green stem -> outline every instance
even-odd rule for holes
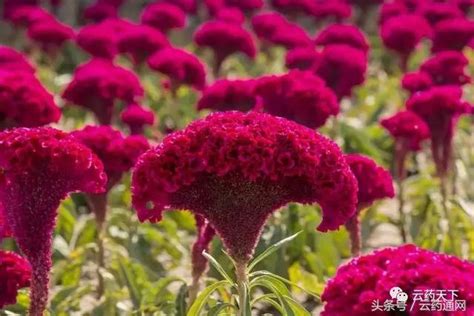
[[[403,179],[399,177],[397,179],[397,183],[398,191],[397,198],[399,206],[398,210],[399,212],[399,226],[402,239],[403,243],[407,243],[408,241],[408,237],[406,229],[406,216],[404,208],[405,203],[404,194],[404,188]]]
[[[104,233],[102,232],[104,231],[102,223],[97,223],[98,234],[97,237],[97,245],[98,249],[97,258],[97,275],[98,279],[97,294],[97,299],[99,299],[103,296],[105,289],[105,284],[104,279],[102,275],[101,270],[105,268],[105,252],[103,240]]]
[[[458,253],[455,243],[454,231],[452,227],[451,218],[450,213],[448,207],[448,198],[447,183],[448,177],[444,174],[440,176],[440,189],[442,200],[442,208],[443,214],[447,223],[447,228],[443,228],[444,232],[444,236],[448,235],[447,236],[451,245],[453,253],[456,254]]]
[[[246,297],[248,294],[246,289],[247,287],[248,279],[246,267],[246,263],[244,262],[236,262],[235,269],[236,267],[236,276],[238,288],[239,305],[239,309],[238,316],[245,316],[245,311]]]

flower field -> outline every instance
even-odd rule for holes
[[[2,0],[0,27],[0,315],[62,316],[66,315],[247,316],[258,315],[299,316],[474,315],[474,86],[474,1],[470,0],[96,0]]]

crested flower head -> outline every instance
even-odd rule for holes
[[[145,7],[143,11],[141,17],[141,23],[155,28],[164,33],[166,33],[172,29],[176,29],[183,28],[186,23],[186,15],[184,11],[177,6],[173,4],[164,2],[165,3],[152,3]]]
[[[113,60],[118,53],[117,44],[117,34],[115,28],[114,30],[109,23],[104,22],[96,24],[90,24],[81,28],[76,37],[76,42],[79,47],[94,57],[98,57]]]
[[[274,12],[269,12],[253,16],[251,20],[252,27],[256,35],[261,39],[265,40],[270,41],[273,35],[283,26],[288,25],[289,21],[285,17],[278,13]]]
[[[345,44],[361,50],[366,53],[367,53],[369,49],[369,45],[368,41],[366,37],[358,27],[353,25],[347,24],[334,24],[329,26],[319,33],[315,40],[315,44],[319,46],[325,46],[335,44]]]
[[[457,298],[447,296],[445,300],[466,300],[467,312],[448,313],[454,315],[468,315],[473,311],[474,301],[474,265],[470,262],[461,260],[456,257],[437,253],[419,248],[414,245],[405,245],[395,248],[387,248],[353,259],[348,263],[343,265],[337,270],[336,274],[327,284],[321,297],[325,305],[322,316],[339,316],[368,315],[373,314],[379,316],[388,315],[386,311],[372,312],[373,301],[385,302],[389,301],[396,305],[397,300],[391,300],[390,291],[393,287],[400,287],[408,296],[407,307],[415,304],[413,310],[404,312],[408,316],[422,315],[420,302],[413,301],[416,291],[425,290],[442,291],[448,289],[458,289]]]
[[[71,27],[56,20],[46,21],[35,23],[29,27],[27,35],[31,40],[39,45],[42,50],[48,53],[55,53],[68,41],[73,40],[75,35],[74,31]]]
[[[449,167],[452,150],[452,141],[456,124],[459,117],[464,114],[470,112],[470,105],[461,100],[462,94],[461,88],[456,86],[442,86],[440,87],[433,87],[427,90],[414,94],[407,102],[406,107],[420,116],[426,123],[430,129],[431,135],[432,155],[437,168],[438,174],[442,176],[445,175]]]
[[[262,0],[223,0],[221,1],[222,7],[234,7],[245,12],[249,12],[260,9],[264,6],[264,1]]]
[[[339,114],[339,105],[337,101],[337,97],[331,89],[327,87],[323,80],[312,73],[306,71],[292,70],[288,74],[280,75],[275,75],[264,77],[258,80],[256,93],[259,98],[263,111],[273,115],[283,117],[287,119],[295,121],[310,128],[317,128],[323,126],[329,117]]]
[[[73,78],[63,93],[63,98],[68,101],[76,105],[89,109],[94,113],[101,124],[110,124],[112,119],[114,106],[116,101],[121,101],[127,103],[131,103],[143,95],[144,91],[137,76],[131,71],[105,60],[94,59],[82,65],[75,70]]]
[[[211,109],[217,111],[223,111],[236,110],[244,112],[251,110],[255,107],[257,98],[255,94],[255,80],[237,80],[221,79],[214,82],[204,90],[201,97],[198,102],[197,106],[198,110],[207,109]]]
[[[323,49],[320,60],[316,68],[316,72],[336,94],[340,100],[343,96],[351,96],[353,87],[359,85],[365,81],[365,76],[367,69],[367,57],[364,52],[347,45],[338,44],[336,45],[329,45]]]
[[[358,154],[346,154],[346,160],[350,167],[358,183],[358,210],[372,205],[377,200],[387,198],[394,198],[394,192],[393,181],[390,172],[376,164],[373,160],[365,156]]]
[[[169,42],[165,35],[156,29],[146,25],[134,25],[124,32],[123,34],[119,35],[118,46],[119,52],[130,55],[130,56],[135,64],[142,64],[150,55],[163,48],[169,46]]]
[[[381,36],[385,46],[395,51],[403,58],[407,58],[412,53],[423,38],[429,36],[431,29],[426,20],[420,16],[412,14],[403,14],[391,18],[381,25]]]
[[[0,206],[0,243],[4,238],[11,237],[12,235],[11,229],[9,226],[7,220],[5,216],[4,211],[1,205]]]
[[[95,22],[100,22],[104,21],[108,19],[113,19],[118,18],[118,8],[115,6],[109,3],[99,1],[88,6],[84,9],[83,16],[85,20],[89,20]]]
[[[430,137],[430,132],[427,125],[418,115],[411,111],[401,111],[390,117],[386,118],[381,121],[381,125],[394,137],[397,142],[399,142],[408,150],[416,151],[420,149],[420,143]]]
[[[16,242],[31,264],[33,269],[33,275],[30,296],[30,315],[41,315],[46,305],[48,295],[49,271],[51,267],[51,256],[52,236],[60,202],[71,192],[81,191],[99,193],[105,188],[106,178],[101,162],[89,149],[75,141],[73,137],[60,131],[50,128],[17,128],[0,133],[0,167],[2,171],[2,176],[0,188],[0,201]]]
[[[437,85],[461,85],[469,83],[471,79],[469,75],[465,73],[465,69],[469,63],[468,60],[463,53],[456,51],[441,51],[427,60],[421,65],[420,70],[427,73],[431,77],[434,84]]]
[[[216,15],[215,19],[219,21],[230,23],[234,24],[241,25],[245,22],[245,17],[241,10],[237,8],[233,7],[224,7],[217,12]]]
[[[31,267],[27,260],[15,253],[6,251],[0,250],[0,284],[2,285],[0,288],[0,309],[7,305],[15,304],[19,288],[20,289],[29,286],[31,278]]]
[[[312,69],[317,68],[318,63],[320,60],[320,53],[312,47],[297,47],[287,52],[285,59],[285,64],[287,68],[291,69],[308,70]]]
[[[434,27],[438,23],[444,20],[455,18],[463,18],[463,13],[456,5],[451,2],[446,2],[424,1],[426,2],[421,1],[421,4],[417,7],[417,11],[420,15],[424,16],[426,20]]]
[[[61,115],[60,110],[54,100],[53,95],[48,92],[33,74],[29,72],[15,71],[0,71],[0,125],[1,129],[13,127],[32,127],[44,125],[58,121]]]
[[[351,5],[344,0],[333,0],[329,1],[323,0],[317,0],[313,10],[312,15],[318,19],[332,19],[338,21],[348,18],[352,15],[352,9]]]
[[[209,251],[209,247],[212,240],[215,235],[215,231],[206,219],[199,215],[196,215],[197,237],[192,249],[192,275],[195,280],[199,280],[200,277],[204,274],[208,267],[208,260],[202,255],[203,251]]]
[[[163,211],[169,208],[189,210],[204,217],[222,239],[231,256],[237,261],[244,263],[250,259],[265,223],[271,213],[288,202],[311,203],[318,202],[323,211],[323,220],[318,229],[324,231],[336,229],[355,213],[357,189],[356,181],[348,166],[342,153],[335,143],[314,131],[292,122],[266,114],[254,112],[246,114],[238,112],[213,113],[206,118],[196,121],[183,130],[166,136],[162,144],[142,155],[134,169],[132,180],[133,204],[137,210],[139,220],[161,221]]]
[[[379,24],[382,25],[388,20],[393,17],[401,15],[408,14],[409,12],[408,8],[400,1],[396,1],[394,2],[387,2],[383,3],[380,9],[379,18]]]
[[[173,4],[177,6],[182,10],[187,13],[191,14],[195,14],[197,9],[197,0],[161,0],[160,2]]]
[[[149,148],[149,144],[145,138],[141,136],[132,136],[126,137],[119,131],[109,126],[87,126],[80,130],[71,133],[76,140],[91,149],[94,154],[102,161],[108,180],[107,188],[109,189],[119,181],[124,173],[131,169],[138,157]]]
[[[34,5],[22,5],[13,9],[9,15],[8,20],[15,26],[20,27],[24,27],[28,28],[34,24],[42,22],[54,21],[55,19],[53,15],[46,10],[38,6]]]
[[[314,45],[311,39],[305,29],[297,24],[291,23],[280,25],[276,32],[267,40],[271,43],[285,47],[287,49],[293,49],[299,47],[313,47]]]
[[[256,55],[256,47],[251,34],[241,26],[219,21],[210,21],[201,25],[194,34],[194,41],[199,46],[210,47],[214,52],[217,63],[221,63],[224,59],[233,54],[240,52],[253,59]]]
[[[402,87],[406,90],[410,92],[411,94],[428,89],[429,88],[434,85],[431,76],[424,72],[418,71],[416,72],[407,73],[403,76],[402,81]]]
[[[455,18],[442,21],[437,24],[434,29],[434,33],[432,41],[432,52],[437,52],[449,50],[462,50],[469,42],[473,38],[474,34],[474,22],[465,18]]]
[[[0,67],[2,70],[17,71],[24,71],[32,73],[35,73],[35,69],[33,65],[29,61],[24,54],[21,53],[12,48],[5,46],[0,45]]]
[[[283,13],[291,15],[297,14],[301,14],[310,15],[315,11],[315,1],[311,0],[272,0],[271,5],[276,9]]]
[[[183,84],[189,85],[200,90],[204,88],[206,81],[206,73],[204,65],[196,56],[186,50],[170,47],[158,51],[148,59],[148,64],[150,68],[166,75],[170,78],[173,88]]]
[[[155,120],[155,116],[153,112],[137,104],[129,104],[123,111],[120,116],[122,121],[127,124],[130,130],[131,134],[135,135],[138,134],[143,134],[144,126],[146,125],[150,125],[154,124]]]

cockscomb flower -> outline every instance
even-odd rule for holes
[[[0,133],[0,166],[2,170],[2,179],[0,187],[0,202],[3,206],[8,223],[11,228],[16,242],[32,266],[32,273],[29,316],[42,316],[46,306],[48,297],[49,272],[51,267],[52,239],[59,204],[69,193],[78,191],[98,193],[103,191],[106,181],[106,176],[102,164],[90,150],[77,142],[69,135],[51,128],[17,128]]]
[[[197,230],[197,238],[193,245],[192,250],[191,256],[192,268],[192,274],[193,282],[189,290],[190,294],[190,301],[194,301],[195,296],[199,290],[199,281],[203,274],[207,272],[208,266],[208,260],[203,255],[203,251],[209,252],[209,247],[215,234],[215,231],[206,219],[199,215],[195,215]]]
[[[299,47],[313,47],[314,45],[311,39],[305,29],[298,25],[293,23],[289,23],[280,26],[273,34],[268,40],[270,42],[274,44],[283,46],[287,49],[293,49]]]
[[[19,289],[30,286],[31,276],[31,267],[27,260],[15,253],[1,250],[0,251],[0,309],[7,305],[14,304],[16,303],[16,299]]]
[[[298,47],[300,48],[295,48],[287,52],[285,59],[285,66],[289,69],[309,70],[317,68],[318,63],[320,59],[320,53],[311,47]]]
[[[126,137],[119,131],[109,126],[87,126],[80,130],[73,132],[72,135],[76,140],[90,149],[102,161],[107,178],[106,192],[98,194],[87,194],[92,210],[96,217],[100,228],[105,220],[107,200],[107,194],[110,189],[119,182],[125,172],[131,169],[138,157],[149,148],[148,140],[141,136],[132,136]]]
[[[134,63],[134,64],[138,65],[144,62],[150,56],[157,51],[170,45],[168,40],[164,34],[152,27],[145,25],[137,25],[130,28],[120,35],[118,42],[118,48],[120,52],[129,55]]]
[[[329,117],[339,114],[339,105],[336,96],[332,90],[326,86],[323,80],[312,73],[307,71],[292,70],[288,74],[267,76],[259,79],[257,83],[256,91],[262,110],[270,114],[291,120],[311,128],[317,128],[323,126]]]
[[[454,134],[455,127],[460,116],[470,112],[470,105],[461,100],[462,94],[461,88],[456,86],[442,86],[440,87],[432,87],[431,89],[414,94],[407,102],[406,107],[417,114],[425,121],[429,128],[431,133],[431,144],[433,157],[437,170],[439,176],[444,177],[448,170],[452,153],[452,141]]]
[[[379,15],[379,24],[381,25],[391,18],[394,17],[401,15],[408,14],[409,12],[408,8],[401,2],[397,1],[393,2],[386,2],[381,5]]]
[[[346,24],[334,24],[329,26],[323,30],[318,35],[315,40],[315,44],[319,46],[325,46],[335,44],[345,44],[361,50],[366,53],[368,52],[369,48],[369,44],[367,39],[360,29],[354,25]]]
[[[218,75],[222,64],[227,57],[235,53],[242,53],[252,59],[256,57],[256,47],[251,34],[241,26],[219,21],[210,21],[201,25],[194,33],[194,42],[199,46],[211,48],[213,50],[215,63],[214,68],[214,74]]]
[[[34,75],[28,72],[16,71],[0,71],[0,129],[15,127],[34,127],[44,125],[58,121],[61,115],[60,110],[55,102],[52,94],[47,91]]]
[[[341,266],[337,271],[335,276],[329,280],[321,297],[325,305],[321,316],[356,316],[369,315],[384,316],[391,313],[386,311],[372,311],[373,302],[378,302],[383,305],[387,300],[396,306],[397,300],[391,298],[390,291],[393,287],[398,287],[408,296],[407,309],[403,314],[411,316],[424,315],[420,301],[414,301],[416,291],[430,290],[434,292],[455,289],[459,297],[454,298],[447,295],[445,300],[466,300],[467,310],[460,312],[448,312],[444,314],[459,315],[469,315],[473,311],[474,299],[474,265],[468,261],[464,261],[456,257],[437,253],[419,248],[414,245],[405,245],[394,248],[387,248],[353,259],[348,263]],[[409,311],[409,307],[413,305],[413,311]],[[431,314],[438,315],[437,311]],[[444,303],[442,298],[440,304]]]
[[[9,226],[6,219],[3,208],[2,208],[0,204],[0,243],[4,238],[11,237],[12,235],[11,229]]]
[[[457,6],[451,2],[444,2],[446,3],[438,2],[434,2],[426,1],[420,4],[417,9],[417,13],[423,16],[429,23],[433,28],[438,23],[444,20],[455,18],[463,18],[463,13]]]
[[[456,51],[441,51],[427,60],[421,65],[420,70],[430,75],[435,85],[463,85],[468,83],[472,80],[469,75],[465,73],[465,69],[469,63],[468,60],[463,53]]]
[[[358,203],[357,208],[359,212],[373,204],[376,200],[394,197],[394,190],[393,181],[390,172],[376,164],[373,160],[365,156],[358,154],[346,154],[346,160],[350,167],[358,183]],[[347,221],[345,225],[349,233],[351,241],[351,250],[353,255],[356,256],[360,254],[361,246],[361,231],[359,215],[358,213]]]
[[[69,26],[58,21],[46,21],[35,23],[28,28],[27,36],[34,42],[38,44],[41,49],[47,53],[54,54],[68,41],[73,40],[75,35],[73,29]]]
[[[361,84],[365,81],[365,77],[368,62],[366,54],[362,51],[347,45],[337,44],[339,45],[329,45],[323,49],[320,60],[316,68],[316,72],[336,94],[339,99],[341,99],[346,96],[350,96],[354,87]]]
[[[316,1],[312,15],[318,19],[332,19],[338,21],[348,18],[352,15],[352,8],[350,4],[343,0],[333,0],[331,1],[321,0]]]
[[[117,34],[114,29],[110,27],[109,23],[101,22],[103,23],[93,24],[87,25],[80,29],[76,37],[76,42],[78,46],[88,53],[94,57],[107,58],[105,59],[113,60],[118,53],[117,42]]]
[[[19,27],[24,27],[28,28],[34,24],[42,22],[54,21],[55,19],[53,15],[44,9],[39,6],[33,5],[24,5],[16,7],[12,10],[10,14],[8,19],[14,26]]]
[[[79,66],[75,71],[72,80],[63,92],[62,97],[73,104],[89,109],[94,113],[100,123],[104,125],[110,124],[113,116],[114,106],[116,102],[121,101],[127,104],[132,103],[142,96],[144,92],[139,80],[137,76],[128,69],[115,65],[111,61],[95,59]]]
[[[8,20],[10,17],[13,11],[18,8],[24,6],[38,6],[39,4],[39,0],[5,0],[1,3],[3,3],[2,8],[3,17]]]
[[[474,22],[466,19],[467,18],[455,18],[446,20],[440,22],[435,26],[433,35],[431,51],[433,52],[437,52],[449,50],[454,50],[461,51],[469,42],[474,36]]]
[[[267,13],[263,13],[252,17],[251,22],[253,30],[257,36],[261,39],[265,40],[270,41],[273,35],[283,26],[288,25],[289,21],[285,17],[278,13],[274,12]]]
[[[424,72],[416,71],[417,72],[412,72],[404,74],[403,78],[401,83],[403,88],[408,91],[412,94],[421,91],[426,90],[434,85],[433,81],[430,75]]]
[[[141,23],[153,27],[166,34],[168,32],[173,29],[177,29],[185,27],[186,22],[186,16],[184,12],[177,6],[173,4],[167,3],[152,3],[146,6],[142,12],[141,18]]]
[[[311,15],[316,10],[315,5],[315,1],[309,0],[272,0],[271,5],[276,9],[285,14],[292,16],[299,14]]]
[[[0,69],[4,70],[13,71],[24,71],[32,73],[35,73],[35,69],[31,63],[28,60],[25,55],[19,52],[12,48],[5,46],[0,45]]]
[[[226,7],[221,9],[216,13],[215,20],[234,24],[241,25],[245,22],[245,17],[241,10],[237,8],[233,7],[227,8],[229,7]]]
[[[197,0],[161,0],[158,2],[169,3],[178,6],[180,9],[187,13],[191,14],[195,14],[197,9]]]
[[[429,139],[430,133],[428,126],[418,115],[411,111],[401,111],[390,117],[385,118],[381,121],[381,125],[391,134],[395,141],[394,151],[395,163],[395,172],[397,176],[397,179],[405,179],[405,163],[407,154],[411,151],[418,151],[421,147],[421,143],[425,140]]]
[[[472,0],[457,0],[456,3],[459,9],[466,15],[468,14],[470,9],[473,7],[474,7],[474,1]]]
[[[148,64],[151,69],[164,74],[170,78],[172,91],[175,91],[181,84],[189,85],[199,90],[203,89],[206,83],[206,73],[204,65],[196,56],[189,52],[178,48],[169,47],[158,51],[148,59]]]
[[[128,125],[131,135],[143,134],[144,128],[147,125],[153,125],[155,121],[155,116],[153,112],[137,104],[130,104],[122,112],[120,117],[123,122]]]
[[[217,111],[225,111],[236,110],[244,112],[249,111],[255,107],[257,100],[255,93],[255,80],[248,79],[238,80],[221,79],[216,81],[205,89],[202,94],[202,95],[197,104],[197,110],[209,109]]]
[[[389,20],[382,24],[380,33],[381,33],[382,40],[385,46],[395,51],[400,57],[401,67],[404,72],[407,70],[407,65],[409,57],[421,41],[424,38],[430,35],[431,30],[430,26],[424,18],[420,16],[412,14],[405,14],[390,18]]]
[[[103,2],[97,2],[88,6],[84,9],[83,16],[85,20],[89,20],[95,22],[100,22],[104,21],[108,19],[113,19],[118,18],[118,8],[111,4]]]
[[[168,135],[160,145],[142,155],[134,168],[132,179],[133,204],[140,220],[160,221],[164,210],[171,208],[178,209],[187,209],[206,218],[220,237],[231,256],[240,264],[246,264],[251,257],[266,221],[272,212],[290,202],[309,203],[318,202],[323,211],[323,220],[317,229],[324,231],[336,229],[355,213],[357,189],[356,181],[337,145],[315,131],[284,119],[261,113],[224,112],[212,114],[191,124],[184,130]]]

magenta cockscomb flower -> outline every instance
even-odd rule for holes
[[[160,221],[164,210],[171,208],[178,209],[187,209],[206,218],[222,239],[231,256],[241,265],[246,263],[251,257],[266,221],[272,212],[289,202],[310,203],[318,202],[323,211],[323,220],[317,229],[324,231],[336,229],[356,212],[357,186],[356,181],[342,153],[335,143],[312,130],[284,119],[261,113],[224,112],[212,114],[204,119],[196,121],[182,131],[171,134],[165,138],[162,144],[142,155],[134,169],[132,180],[133,203],[141,220]]]
[[[356,26],[348,24],[333,24],[322,30],[317,36],[315,40],[315,44],[319,46],[325,46],[335,44],[345,44],[361,50],[366,53],[368,52],[369,48],[369,43],[366,37],[362,31]]]
[[[420,4],[417,8],[417,13],[421,15],[434,27],[438,23],[444,20],[455,18],[463,18],[463,12],[459,9],[457,5],[451,2],[445,2],[425,1]]]
[[[269,12],[267,13],[263,13],[252,17],[251,22],[253,30],[258,37],[263,40],[270,41],[273,35],[283,26],[288,25],[289,21],[285,17],[278,13],[274,12]]]
[[[368,62],[366,54],[362,51],[347,45],[338,44],[336,45],[329,45],[323,49],[320,60],[316,68],[316,72],[336,94],[339,99],[341,99],[346,96],[350,96],[354,87],[361,84],[365,81],[365,77]]]
[[[35,5],[22,5],[24,6],[19,6],[13,9],[9,15],[8,19],[14,26],[19,27],[23,27],[30,28],[33,24],[38,23],[44,22],[55,21],[55,17],[45,9]]]
[[[418,151],[421,147],[421,143],[430,137],[430,132],[428,127],[421,117],[411,111],[401,111],[390,117],[386,118],[381,121],[381,125],[388,131],[395,140],[394,152],[395,162],[395,172],[397,176],[397,179],[405,179],[405,163],[407,154],[411,151]]]
[[[426,90],[434,85],[433,81],[430,75],[427,73],[419,71],[414,72],[410,72],[403,75],[401,83],[403,88],[412,94],[421,91]]]
[[[225,7],[221,9],[216,13],[215,20],[234,24],[241,25],[245,22],[245,16],[240,9],[233,7]]]
[[[317,68],[319,62],[321,57],[319,52],[312,47],[298,47],[300,48],[295,48],[287,52],[285,59],[285,66],[289,69],[309,70]]]
[[[24,71],[32,73],[35,73],[35,68],[30,62],[25,55],[19,52],[12,48],[6,46],[0,45],[0,69],[10,71]]]
[[[110,3],[102,2],[99,1],[88,6],[84,9],[83,16],[85,20],[89,20],[95,22],[100,22],[104,21],[108,19],[113,19],[118,18],[118,8]]]
[[[312,14],[316,19],[332,19],[336,21],[341,21],[344,19],[349,18],[352,14],[352,9],[351,5],[344,0],[334,0],[330,1],[322,0],[317,0],[314,7]]]
[[[160,0],[156,2],[169,3],[178,6],[180,9],[187,13],[191,14],[195,14],[197,9],[197,0]]]
[[[61,112],[55,102],[52,94],[47,91],[31,72],[13,71],[0,71],[0,129],[15,127],[33,127],[45,125],[50,123],[57,122],[61,116]]]
[[[381,5],[379,13],[379,24],[381,25],[391,18],[396,16],[408,14],[409,12],[408,8],[401,2],[400,1],[396,1],[394,2],[386,2]]]
[[[202,95],[197,104],[198,110],[209,109],[217,111],[225,111],[236,110],[244,112],[249,111],[255,107],[257,101],[257,97],[255,93],[255,87],[256,81],[251,79],[235,80],[221,79],[216,81],[205,89],[202,94]]]
[[[49,128],[17,128],[0,133],[0,166],[2,170],[2,184],[0,188],[0,202],[3,206],[8,223],[11,228],[16,242],[32,266],[32,276],[30,296],[30,316],[41,316],[46,307],[48,296],[49,271],[52,265],[51,256],[52,237],[59,204],[69,193],[78,191],[99,193],[104,189],[106,178],[101,162],[89,149],[75,141],[72,137],[60,131]]]
[[[148,59],[148,64],[151,69],[159,72],[169,77],[171,84],[171,90],[174,91],[181,85],[189,85],[201,91],[205,87],[206,81],[206,73],[204,65],[196,56],[186,50],[170,47],[169,48],[165,48],[157,52]]]
[[[286,14],[292,16],[299,14],[310,15],[316,11],[315,5],[315,1],[309,0],[271,0],[271,5],[276,9],[281,12]]]
[[[424,38],[430,35],[431,27],[423,17],[412,14],[403,14],[405,15],[400,15],[390,18],[389,20],[382,24],[380,32],[382,40],[385,46],[394,51],[400,56],[401,69],[406,73],[408,60],[411,54],[422,40]]]
[[[9,226],[6,219],[3,208],[2,208],[0,204],[0,241],[1,243],[2,239],[7,238],[12,236],[11,228]]]
[[[147,125],[153,125],[155,121],[155,117],[154,113],[150,110],[143,107],[137,104],[129,104],[122,112],[120,117],[123,122],[128,125],[131,134],[136,135],[143,134],[144,128]]]
[[[31,276],[31,267],[27,260],[15,253],[1,250],[0,251],[0,309],[7,305],[14,304],[16,303],[16,299],[19,289],[30,286]]]
[[[39,0],[5,0],[3,1],[2,10],[3,16],[7,21],[11,16],[12,12],[18,8],[24,6],[38,6],[39,4]]]
[[[313,47],[314,45],[311,39],[305,29],[298,25],[293,23],[288,23],[288,24],[280,26],[272,36],[267,40],[271,43],[285,47],[287,49],[293,49],[299,47]]]
[[[434,31],[432,42],[432,52],[437,52],[449,50],[456,50],[460,51],[465,47],[474,36],[474,22],[465,18],[455,18],[442,21],[435,26]]]
[[[435,85],[463,85],[469,83],[471,80],[470,76],[464,71],[469,62],[462,52],[454,51],[441,51],[427,60],[421,65],[420,70],[429,74],[432,80]]]
[[[414,94],[407,102],[406,107],[417,114],[425,121],[429,128],[431,133],[431,142],[433,159],[436,165],[438,174],[442,177],[445,176],[448,170],[452,153],[452,142],[455,127],[460,116],[470,112],[470,105],[461,100],[462,94],[461,88],[456,86],[445,86],[443,87],[432,87],[431,89]]]
[[[102,161],[107,178],[106,192],[98,194],[87,194],[91,205],[91,208],[95,215],[100,228],[104,222],[106,214],[107,195],[111,188],[119,182],[125,172],[131,169],[138,157],[144,152],[150,148],[148,142],[143,136],[132,136],[126,137],[119,131],[109,126],[87,126],[80,130],[73,132],[72,135],[76,140],[92,150],[93,153]]]
[[[152,27],[145,25],[135,25],[127,30],[122,34],[119,35],[118,48],[121,53],[129,55],[136,66],[137,65],[142,64],[150,56],[157,51],[170,45],[168,39],[164,34]]]
[[[166,33],[173,29],[179,29],[184,27],[186,23],[186,13],[177,6],[173,4],[169,3],[152,3],[146,6],[142,12],[141,18],[141,23],[155,28],[164,33]]]
[[[215,64],[213,68],[215,76],[219,74],[222,64],[227,57],[235,53],[242,53],[252,59],[256,57],[256,49],[254,41],[250,33],[241,26],[219,21],[210,21],[201,25],[194,33],[194,41],[198,46],[211,48],[213,51]]]
[[[374,301],[382,305],[387,301],[397,306],[397,299],[391,299],[390,290],[394,287],[399,287],[407,296],[405,315],[416,316],[425,314],[421,305],[420,300],[414,301],[416,291],[432,290],[434,293],[448,289],[456,289],[457,298],[448,293],[439,304],[445,304],[444,300],[449,301],[457,300],[466,301],[466,311],[456,312],[431,312],[432,315],[470,315],[474,310],[474,265],[468,261],[464,261],[456,257],[437,253],[419,248],[414,245],[405,245],[395,248],[386,248],[367,255],[352,259],[349,263],[343,265],[337,270],[336,274],[327,284],[321,297],[325,305],[321,316],[362,316],[366,315],[385,316],[391,313],[386,311],[373,311],[372,307]],[[409,308],[413,305],[413,309]]]
[[[317,128],[323,126],[329,117],[339,114],[339,105],[336,96],[332,90],[326,86],[323,80],[310,72],[306,71],[292,70],[288,74],[267,76],[258,80],[256,90],[256,94],[259,98],[260,106],[264,112],[291,120],[311,128]]]
[[[394,190],[393,181],[389,171],[379,166],[371,159],[365,156],[358,154],[346,154],[346,160],[350,167],[358,183],[358,203],[357,208],[359,212],[373,204],[377,200],[394,197]],[[360,255],[361,247],[361,231],[359,214],[357,213],[347,221],[345,225],[349,233],[351,241],[351,251],[354,257]]]
[[[125,68],[115,65],[110,61],[98,59],[94,59],[79,66],[75,71],[72,80],[63,93],[62,97],[71,103],[91,110],[95,115],[100,123],[104,125],[110,124],[113,116],[114,106],[116,102],[121,101],[127,104],[132,103],[145,94],[137,76],[131,71]]]
[[[80,29],[76,37],[76,42],[78,46],[88,53],[93,57],[98,57],[113,60],[118,53],[117,42],[117,34],[114,29],[110,27],[108,23],[103,22],[96,24],[91,24],[87,25]]]
[[[47,21],[35,23],[29,27],[27,33],[28,37],[40,47],[45,52],[50,54],[54,54],[58,52],[67,41],[73,40],[75,35],[73,29],[69,26],[58,21]]]

